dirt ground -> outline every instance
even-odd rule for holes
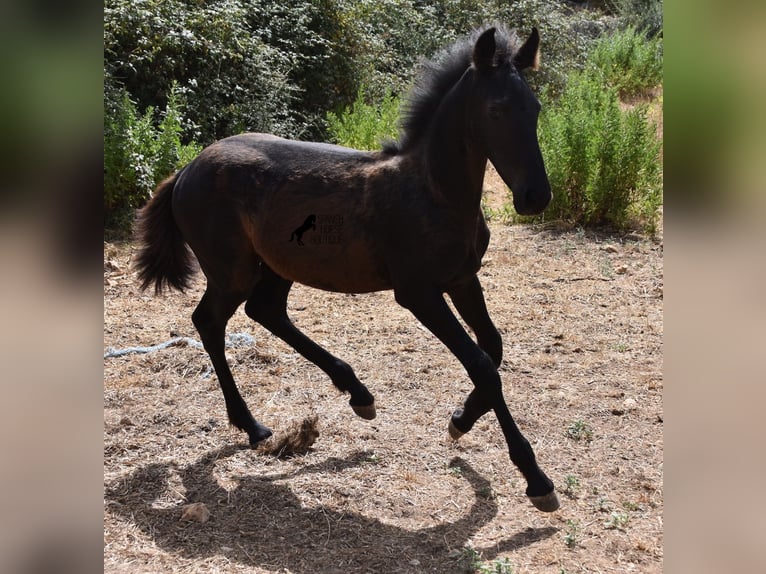
[[[161,572],[354,573],[491,572],[537,573],[624,572],[658,573],[662,571],[663,498],[662,321],[663,289],[662,242],[634,236],[606,236],[575,230],[491,224],[492,238],[480,275],[490,312],[504,339],[504,360],[500,370],[508,404],[543,468],[556,484],[563,507],[552,515],[539,512],[525,499],[523,478],[511,463],[497,422],[490,413],[456,444],[447,438],[447,419],[472,387],[458,361],[386,292],[357,296],[333,294],[296,286],[289,301],[289,314],[306,334],[349,363],[375,396],[379,414],[373,422],[358,418],[322,372],[238,311],[226,330],[234,338],[227,352],[235,378],[254,415],[277,433],[316,414],[319,437],[308,453],[283,459],[246,448],[248,437],[228,426],[222,395],[205,351],[191,344],[104,359],[104,572],[157,573]],[[190,291],[157,297],[139,291],[130,264],[133,244],[104,244],[104,350],[161,344],[175,337],[199,338],[189,318],[205,286],[201,273]],[[203,502],[211,514],[208,521],[181,520],[186,504]]]

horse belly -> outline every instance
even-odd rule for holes
[[[294,219],[288,228],[282,218],[262,222],[257,226],[253,239],[255,250],[271,269],[284,278],[313,287],[335,292],[358,293],[378,291],[392,288],[385,269],[362,233],[342,215],[318,212]]]

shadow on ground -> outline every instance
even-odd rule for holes
[[[453,551],[462,549],[473,535],[497,515],[496,501],[480,495],[489,491],[489,482],[460,458],[453,459],[451,465],[459,468],[474,493],[475,502],[462,518],[430,528],[411,530],[384,523],[374,517],[322,507],[306,507],[292,491],[286,480],[302,474],[337,472],[363,464],[369,453],[357,452],[344,459],[330,458],[287,475],[261,477],[244,475],[233,490],[224,490],[213,475],[216,461],[232,455],[242,447],[230,446],[210,452],[194,464],[179,468],[171,464],[150,464],[105,487],[105,503],[108,512],[135,525],[164,551],[188,558],[208,558],[220,555],[231,561],[272,570],[287,569],[294,574],[388,572],[461,572],[461,566]],[[163,503],[172,473],[177,473],[185,488],[187,502],[204,502],[212,512],[212,518],[204,523],[179,521],[182,504]],[[528,529],[502,541],[483,555],[489,560],[499,552],[509,552],[553,535],[558,530],[549,528]]]

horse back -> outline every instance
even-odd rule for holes
[[[187,236],[193,236],[189,243],[199,259],[216,259],[211,250],[250,250],[258,260],[266,262],[279,275],[291,280],[332,291],[365,292],[391,288],[375,239],[376,218],[383,215],[370,195],[369,177],[386,161],[380,154],[360,151],[328,144],[292,141],[264,134],[244,134],[222,140],[206,148],[184,171],[178,181],[174,195],[174,211],[179,225]],[[224,246],[221,237],[230,238]]]

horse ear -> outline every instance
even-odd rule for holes
[[[473,52],[473,61],[476,68],[480,70],[485,69],[492,66],[495,56],[496,48],[495,35],[496,29],[492,26],[480,35],[475,44]]]
[[[514,58],[514,64],[517,69],[521,71],[529,68],[537,70],[539,66],[539,51],[540,37],[537,29],[533,28],[529,37],[517,52]]]

